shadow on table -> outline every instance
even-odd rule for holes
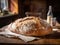
[[[43,36],[39,36],[42,38],[51,39],[60,39],[60,32],[55,32],[52,34],[47,35]]]

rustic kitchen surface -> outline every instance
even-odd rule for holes
[[[13,44],[60,44],[60,35],[59,37],[60,33],[60,32],[58,33],[52,34],[47,36],[43,36],[42,38],[42,36],[38,38],[41,38],[39,40],[35,40],[30,42],[27,42],[27,43],[19,39],[13,38],[9,38],[2,36],[0,36],[0,43],[3,43],[10,44],[8,43]]]

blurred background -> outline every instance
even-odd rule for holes
[[[1,27],[10,23],[19,18],[26,17],[26,14],[24,13],[29,12],[31,13],[31,11],[33,16],[34,14],[32,13],[37,13],[41,15],[39,15],[42,19],[46,19],[49,5],[53,6],[52,7],[53,12],[52,10],[53,14],[53,16],[57,18],[58,23],[60,23],[60,4],[59,6],[60,2],[59,0],[0,0],[0,27]],[[7,14],[8,16],[9,17],[6,16]],[[11,15],[12,15],[12,16],[11,17]],[[2,16],[2,17],[1,18],[1,16]]]

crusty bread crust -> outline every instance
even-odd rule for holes
[[[11,27],[10,27],[12,32],[18,33],[23,35],[34,36],[41,36],[49,34],[52,32],[52,29],[50,25],[48,24],[46,24],[48,23],[42,20],[42,19],[37,17],[30,16],[28,17],[23,18],[19,19],[18,19],[12,23]]]

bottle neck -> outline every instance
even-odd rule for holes
[[[49,6],[49,10],[48,11],[47,16],[52,16],[53,18],[52,6]]]

